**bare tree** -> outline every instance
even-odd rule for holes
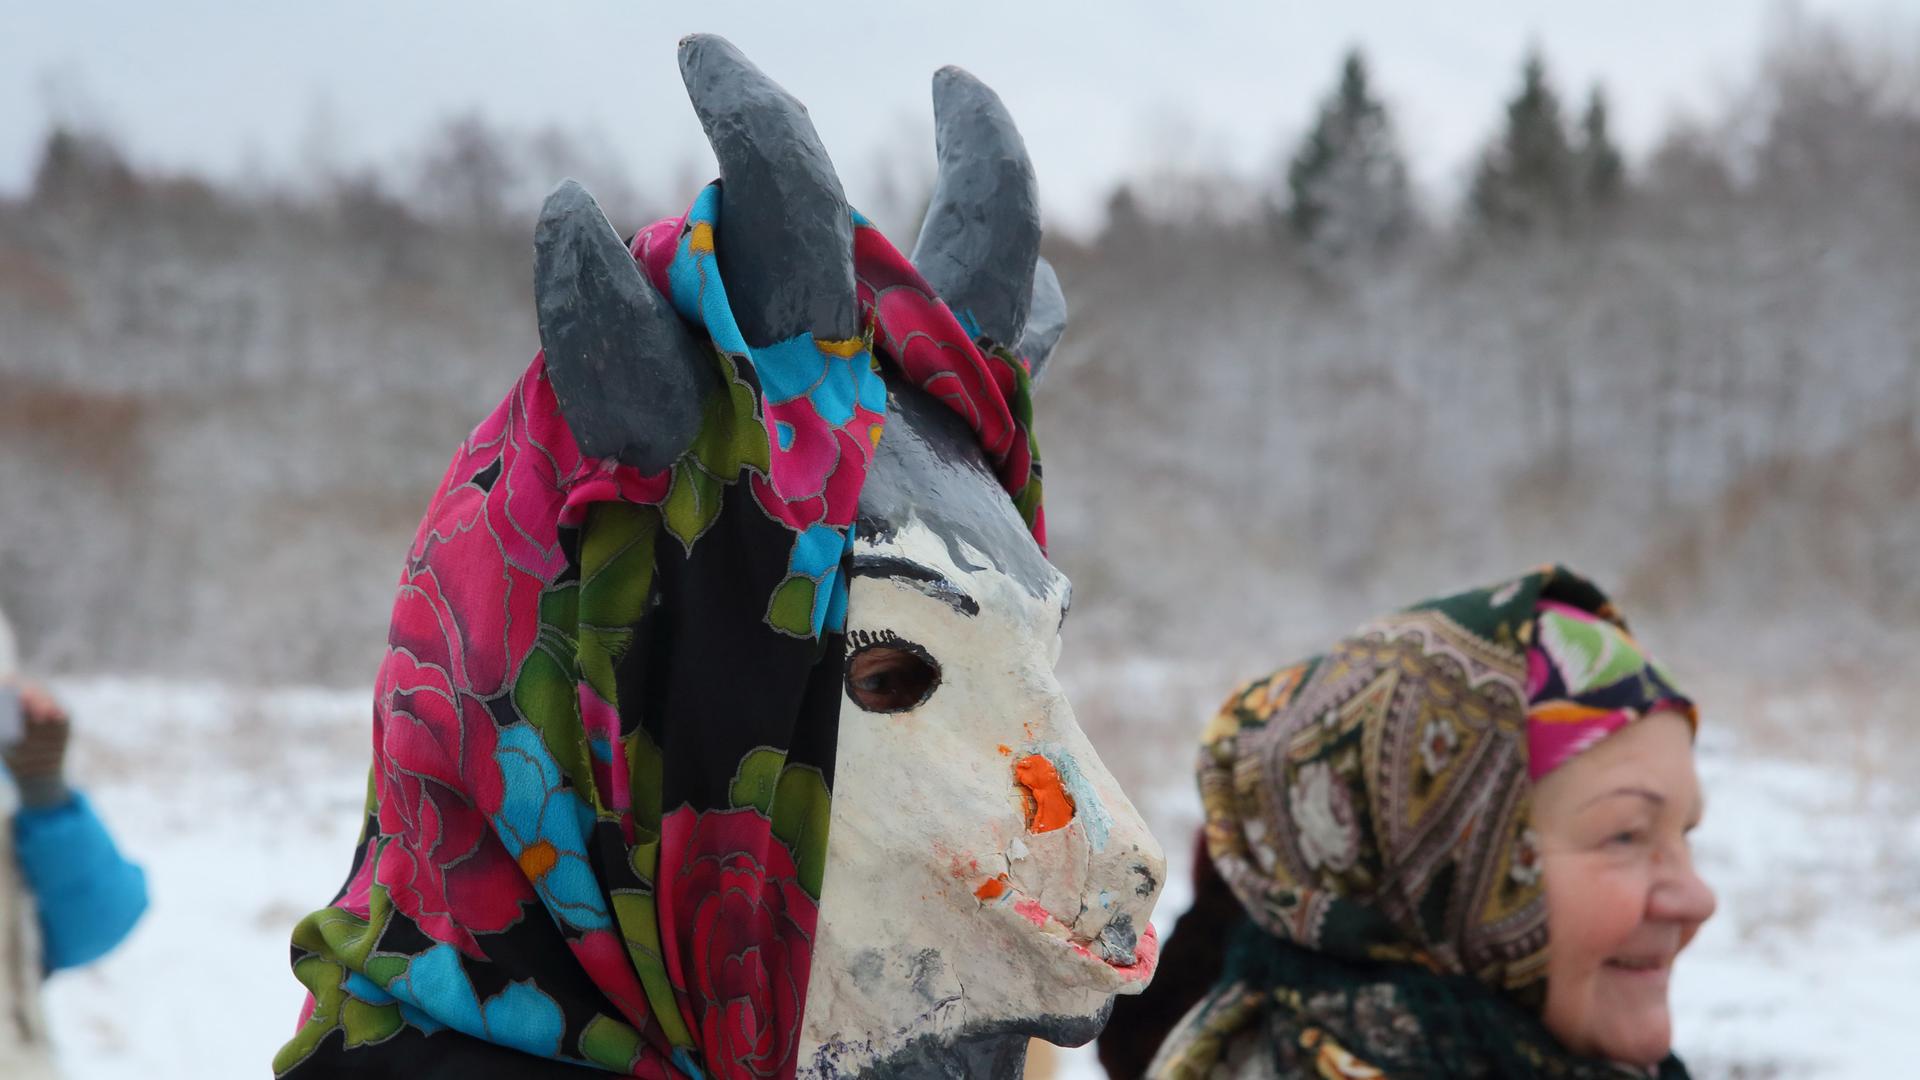
[[[522,173],[506,137],[477,114],[468,114],[450,119],[432,134],[424,147],[418,173],[417,196],[421,205],[442,219],[488,230],[505,228],[511,194]]]

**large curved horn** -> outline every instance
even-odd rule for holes
[[[925,222],[912,254],[913,264],[969,328],[994,343],[1010,346],[1019,341],[1028,321],[1041,233],[1034,173],[1023,140],[1001,100],[990,88],[959,67],[948,66],[934,74],[933,90],[939,175]]]
[[[592,457],[612,457],[650,474],[670,466],[698,435],[706,392],[717,385],[710,346],[697,339],[662,296],[646,281],[628,249],[586,189],[569,178],[547,197],[535,232],[535,296],[539,330],[548,375],[565,420],[581,450]]]
[[[861,331],[853,273],[851,216],[840,182],[803,106],[722,37],[700,34],[681,39],[678,60],[687,91],[718,161],[725,194],[717,244],[734,314],[750,347],[769,345],[807,332],[827,340],[859,337]]]
[[[1068,316],[1066,300],[1056,273],[1047,258],[1039,257],[1036,261],[1032,292],[1031,309],[1023,335],[1014,351],[1028,360],[1033,381],[1037,384],[1045,366],[1064,333]]]

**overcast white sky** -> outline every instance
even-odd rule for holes
[[[1530,42],[1541,44],[1565,97],[1578,102],[1596,78],[1607,86],[1621,140],[1640,151],[1676,110],[1710,111],[1736,87],[1781,16],[1776,0],[1483,0],[1218,3],[1178,12],[1169,0],[892,2],[506,2],[502,0],[330,0],[323,2],[0,0],[0,189],[19,191],[31,168],[50,107],[80,107],[121,138],[140,162],[233,174],[250,166],[289,171],[324,112],[338,153],[348,161],[399,160],[438,118],[471,108],[513,128],[556,122],[605,135],[628,162],[637,188],[660,191],[693,160],[702,174],[712,169],[674,65],[676,39],[699,29],[725,34],[808,105],[856,203],[865,185],[860,175],[891,139],[898,153],[931,157],[928,76],[943,63],[964,65],[999,90],[1027,135],[1051,221],[1072,227],[1092,223],[1111,183],[1172,154],[1245,172],[1267,167],[1307,123],[1348,45],[1365,47],[1418,176],[1430,193],[1450,195],[1516,84],[1519,59]],[[1910,34],[1920,25],[1920,0],[1801,0],[1800,10]]]

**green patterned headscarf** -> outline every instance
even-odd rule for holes
[[[1149,1075],[1198,1078],[1237,1054],[1269,1055],[1278,1075],[1339,1077],[1602,1076],[1637,1075],[1621,1067],[1567,1054],[1537,1018],[1545,987],[1547,926],[1538,850],[1530,825],[1529,735],[1535,694],[1549,689],[1563,702],[1594,690],[1635,717],[1677,696],[1644,658],[1620,679],[1529,678],[1542,618],[1575,619],[1609,650],[1626,637],[1624,624],[1600,590],[1562,567],[1548,567],[1506,583],[1437,599],[1367,623],[1322,654],[1239,688],[1205,731],[1199,773],[1207,849],[1250,920],[1229,947],[1223,978],[1169,1037]],[[1685,1075],[1671,1058],[1659,1075]],[[1165,963],[1180,962],[1170,942]]]

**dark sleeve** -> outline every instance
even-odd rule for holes
[[[1136,1080],[1143,1076],[1162,1042],[1184,1015],[1211,990],[1223,971],[1228,939],[1246,917],[1239,903],[1212,864],[1203,835],[1196,838],[1193,873],[1194,903],[1179,919],[1162,947],[1158,971],[1142,995],[1117,997],[1109,1024],[1098,1039],[1097,1053],[1111,1080]]]

